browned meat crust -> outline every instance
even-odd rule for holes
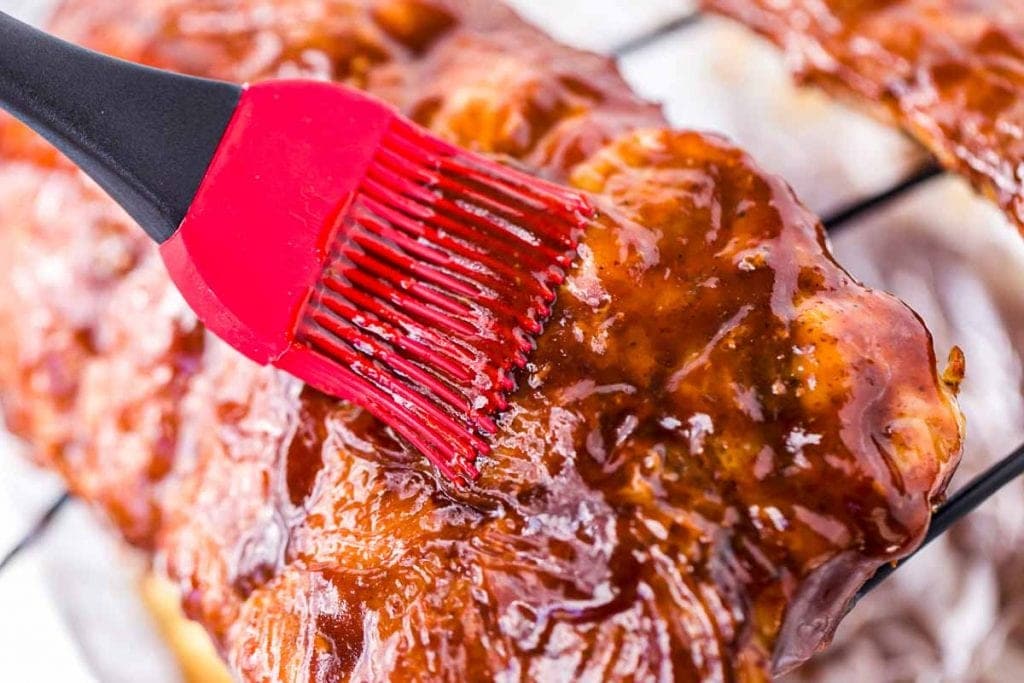
[[[875,568],[916,546],[959,455],[962,425],[950,388],[937,377],[929,333],[903,303],[855,283],[829,256],[818,224],[780,180],[761,172],[745,154],[714,136],[662,130],[658,111],[634,99],[607,60],[558,46],[496,3],[412,0],[235,2],[168,0],[117,3],[73,0],[59,14],[54,26],[72,39],[157,65],[240,81],[280,75],[317,75],[347,80],[391,99],[432,129],[465,145],[505,154],[544,174],[596,193],[604,214],[593,227],[475,488],[446,490],[420,458],[363,411],[314,393],[278,371],[256,367],[201,330],[174,292],[146,239],[93,187],[14,125],[0,132],[1,292],[0,385],[10,425],[35,445],[41,462],[62,472],[72,489],[108,514],[130,541],[150,550],[181,588],[188,613],[206,626],[237,673],[249,680],[488,680],[493,678],[763,680],[826,642],[850,595]]]
[[[886,114],[933,152],[945,167],[965,175],[978,190],[997,202],[1024,232],[1024,13],[1017,3],[998,0],[794,0],[786,3],[769,0],[702,0],[708,8],[740,20],[784,48],[798,78],[855,99]]]

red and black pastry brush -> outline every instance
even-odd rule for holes
[[[255,361],[283,368],[318,389],[362,405],[415,445],[447,476],[457,481],[476,478],[475,456],[487,450],[486,436],[495,430],[494,415],[505,407],[514,369],[523,365],[547,316],[557,287],[574,257],[577,240],[592,211],[586,198],[440,141],[374,99],[336,84],[284,80],[245,87],[169,73],[114,59],[65,43],[0,13],[0,104],[52,142],[120,203],[158,245],[171,277],[208,329]]]

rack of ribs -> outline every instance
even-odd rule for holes
[[[187,614],[204,625],[237,675],[246,680],[498,679],[765,680],[825,646],[857,589],[876,569],[916,548],[959,457],[963,423],[954,398],[964,363],[957,349],[940,375],[928,330],[904,303],[855,282],[830,256],[820,225],[782,180],[765,173],[742,151],[716,136],[668,129],[658,109],[634,98],[608,59],[562,47],[497,3],[412,0],[357,1],[68,0],[56,14],[51,28],[76,42],[157,66],[241,82],[273,77],[320,77],[345,81],[388,99],[430,129],[456,142],[593,193],[601,213],[584,238],[579,256],[473,487],[451,488],[379,422],[354,406],[318,394],[278,371],[256,366],[204,331],[178,297],[143,234],[85,178],[14,122],[0,128],[0,389],[9,426],[31,444],[40,463],[55,470],[179,586]]]
[[[1024,232],[1024,13],[1018,3],[995,0],[891,0],[864,2],[841,0],[795,0],[783,3],[766,0],[701,0],[707,8],[737,19],[782,47],[799,79],[853,100],[899,125],[929,149],[944,166],[967,177],[976,189],[997,203]]]

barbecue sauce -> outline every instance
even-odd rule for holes
[[[0,287],[0,315],[13,333],[0,352],[0,380],[11,425],[37,445],[41,458],[155,556],[181,589],[188,612],[208,629],[233,669],[246,680],[394,680],[585,679],[765,680],[823,645],[863,577],[917,545],[960,452],[961,420],[950,389],[961,372],[939,379],[929,336],[919,319],[899,301],[859,285],[830,258],[819,225],[782,181],[761,171],[743,151],[712,135],[668,131],[656,109],[634,98],[606,59],[560,47],[496,3],[412,0],[251,3],[171,0],[119,3],[72,0],[58,13],[56,28],[71,39],[160,66],[238,81],[280,76],[331,77],[371,89],[448,138],[592,193],[599,212],[500,425],[479,481],[467,488],[450,487],[415,451],[362,410],[313,392],[283,373],[257,367],[214,339],[204,338],[133,227],[77,175],[30,151],[35,142],[17,137],[0,166],[0,263],[10,286]],[[100,255],[119,250],[136,255],[128,274],[100,278]],[[62,377],[79,378],[57,396],[46,388]],[[170,464],[153,469],[150,460],[169,451]]]

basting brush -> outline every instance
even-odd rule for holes
[[[550,312],[555,293],[575,255],[577,240],[593,211],[586,198],[441,141],[371,97],[339,85],[305,81],[281,81],[245,86],[183,76],[115,59],[63,42],[0,13],[0,104],[54,144],[125,208],[159,247],[173,281],[208,329],[256,362],[278,366],[320,390],[364,406],[425,454],[445,476],[460,482],[476,478],[475,457],[488,451],[487,436],[495,431],[494,416],[505,408],[515,369],[523,366]]]

